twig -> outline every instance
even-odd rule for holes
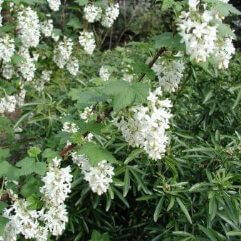
[[[149,69],[150,67],[151,69],[154,64],[163,53],[165,50],[165,48],[160,48],[159,50],[153,58],[152,60],[148,65]],[[137,81],[139,82],[145,77],[146,73],[143,73],[139,78]]]

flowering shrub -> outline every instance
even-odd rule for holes
[[[1,0],[0,52],[0,185],[0,240],[6,241],[29,240],[45,241],[56,240],[107,240],[239,240],[241,231],[240,222],[241,201],[240,194],[240,129],[239,121],[241,113],[239,104],[241,93],[237,81],[240,75],[240,54],[235,55],[235,34],[229,25],[229,19],[241,13],[225,0],[154,1],[140,2],[133,10],[133,16],[138,16],[137,24],[140,18],[142,6],[148,11],[155,7],[155,18],[159,21],[156,7],[171,17],[160,26],[159,34],[137,42],[133,41],[121,47],[112,48],[113,41],[119,37],[117,44],[128,30],[128,26],[121,32],[121,21],[125,21],[126,2],[77,0],[73,1],[47,0]]]

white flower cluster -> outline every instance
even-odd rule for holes
[[[4,78],[9,80],[13,77],[14,73],[14,69],[11,63],[3,63],[2,66],[2,75]]]
[[[93,114],[93,106],[89,106],[91,107],[86,107],[83,112],[80,113],[80,118],[84,120],[86,122],[88,122],[90,118]]]
[[[55,236],[61,235],[65,228],[65,224],[67,223],[68,219],[68,214],[66,208],[65,201],[71,191],[71,184],[73,176],[71,174],[71,170],[70,166],[63,168],[60,167],[61,159],[55,158],[53,159],[53,163],[49,165],[49,169],[45,177],[41,180],[44,182],[44,186],[40,188],[40,192],[44,195],[45,205],[45,209],[40,211],[41,215],[40,218],[45,224],[49,231]]]
[[[106,66],[102,66],[99,71],[99,74],[100,78],[104,81],[108,81],[110,77],[110,73],[108,68]]]
[[[66,67],[70,74],[74,76],[76,76],[78,74],[79,70],[79,62],[77,58],[74,57],[73,56],[67,64]]]
[[[106,8],[104,15],[101,22],[102,26],[107,27],[105,28],[110,28],[119,15],[119,5],[117,2],[116,4],[112,4]]]
[[[25,96],[26,92],[25,89],[22,89],[18,95],[14,95],[8,96],[8,95],[2,98],[0,98],[0,114],[6,113],[10,113],[15,112],[16,108],[22,106],[24,103]]]
[[[51,37],[52,35],[54,26],[53,25],[53,21],[52,19],[48,19],[41,23],[41,30],[42,34],[46,37]]]
[[[92,32],[84,31],[85,32],[81,32],[79,38],[79,42],[80,44],[84,49],[87,54],[92,55],[94,50],[96,47],[95,39],[94,38],[94,34]]]
[[[106,193],[111,183],[113,182],[114,170],[113,166],[105,160],[100,161],[97,165],[98,166],[91,166],[91,165],[88,159],[83,155],[79,155],[75,153],[72,153],[72,156],[73,162],[79,166],[84,176],[84,180],[88,182],[90,187],[93,192],[98,194],[99,195],[103,195],[101,194]]]
[[[36,58],[36,56],[31,57],[29,50],[25,48],[21,48],[19,52],[19,55],[24,59],[18,65],[18,69],[24,79],[28,81],[32,81],[34,79],[36,68],[35,64]]]
[[[166,92],[173,92],[177,89],[184,72],[185,68],[184,64],[182,60],[168,60],[163,58],[159,58],[152,68],[158,78],[159,82],[159,86],[163,88],[161,89]]]
[[[72,40],[66,37],[64,37],[64,40],[59,42],[57,47],[54,50],[54,55],[53,60],[60,69],[64,68],[66,64],[67,64],[70,59],[72,52],[73,48],[73,44]]]
[[[219,69],[227,69],[229,65],[229,63],[232,57],[235,53],[235,49],[232,41],[233,39],[232,37],[228,37],[224,39],[219,43],[214,55],[214,59],[216,62]]]
[[[75,123],[65,122],[64,122],[62,131],[65,132],[71,133],[75,133],[78,132],[79,129]]]
[[[15,198],[14,202],[10,207],[10,208],[4,210],[3,216],[9,219],[9,221],[6,226],[4,231],[3,240],[6,241],[16,241],[19,234],[23,235],[25,239],[35,239],[39,241],[47,240],[48,236],[48,230],[40,225],[39,220],[39,215],[38,211],[34,210],[29,210],[29,204],[26,200],[18,199],[15,195]]]
[[[84,17],[89,23],[93,23],[100,20],[101,19],[102,9],[99,7],[92,4],[90,5],[85,6],[84,11]]]
[[[34,11],[29,7],[28,7],[18,12],[17,23],[17,29],[21,40],[23,45],[27,48],[32,47],[37,47],[39,43],[40,37],[40,24],[38,16],[36,12]]]
[[[189,11],[187,12],[183,11],[181,14],[178,25],[179,34],[181,35],[182,39],[186,46],[186,51],[190,58],[198,62],[205,62],[210,57],[222,56],[221,60],[216,62],[226,63],[224,64],[218,64],[219,68],[227,68],[229,61],[234,53],[234,48],[232,42],[232,37],[228,36],[224,37],[219,33],[218,28],[218,24],[222,23],[222,18],[212,10],[208,10],[206,5],[200,5],[200,0],[189,0]],[[218,53],[223,52],[224,48],[227,53],[226,56]],[[226,42],[225,39],[230,39]]]
[[[37,80],[35,84],[35,86],[36,90],[40,92],[43,91],[45,84],[50,81],[52,73],[52,71],[47,70],[43,70],[45,71],[42,71],[40,79]]]
[[[58,11],[61,5],[61,1],[59,0],[47,0],[50,8],[52,11]]]
[[[5,36],[0,38],[0,62],[1,60],[5,63],[10,62],[13,55],[14,55],[15,49],[14,40],[9,37],[9,35],[5,35]]]
[[[167,145],[169,141],[166,131],[169,127],[169,121],[172,116],[170,109],[172,105],[169,99],[159,100],[159,98],[162,94],[161,88],[157,88],[154,92],[150,92],[148,98],[148,106],[135,106],[130,109],[130,115],[126,120],[122,115],[121,119],[115,119],[114,123],[122,133],[122,134],[125,139],[131,146],[143,148],[150,158],[156,160],[161,159],[164,154],[165,154]]]
[[[43,208],[39,211],[29,209],[29,203],[23,199],[19,199],[15,194],[11,193],[13,203],[11,207],[4,210],[3,216],[9,219],[4,231],[3,240],[6,241],[17,241],[17,235],[21,234],[26,239],[35,239],[38,241],[47,241],[49,232],[55,236],[61,235],[68,220],[68,214],[66,208],[65,201],[71,190],[72,175],[70,165],[65,168],[60,168],[61,160],[56,157],[52,161],[52,165],[51,163],[45,177],[41,178],[45,185],[40,188],[40,192],[44,195],[44,199],[45,203]]]

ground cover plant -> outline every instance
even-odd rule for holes
[[[48,241],[55,240],[82,241],[138,241],[206,241],[239,241],[241,236],[241,130],[240,126],[241,112],[240,106],[241,92],[240,78],[241,74],[240,35],[240,17],[239,4],[235,2],[230,3],[226,0],[152,1],[24,0],[0,0],[0,186],[0,241],[23,241],[27,240]]]

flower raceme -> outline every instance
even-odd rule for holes
[[[34,239],[38,241],[47,241],[49,232],[54,236],[58,236],[62,234],[68,221],[68,214],[65,203],[64,203],[71,190],[72,175],[70,166],[63,168],[60,167],[62,161],[56,157],[52,161],[46,174],[42,179],[44,185],[39,189],[43,196],[44,205],[41,210],[32,210],[29,208],[30,204],[25,200],[20,198],[11,191],[10,192],[13,203],[10,207],[5,209],[3,216],[9,219],[4,231],[3,240],[6,241],[16,241],[19,234],[23,235],[25,239]]]
[[[208,9],[206,4],[200,4],[200,1],[196,0],[189,0],[189,11],[183,11],[179,17],[178,26],[178,30],[186,47],[186,53],[191,56],[189,57],[197,62],[206,62],[208,58],[213,57],[219,69],[224,69],[228,68],[229,62],[235,52],[232,41],[234,37],[229,35],[223,36],[219,31],[219,25],[222,24],[222,18],[212,9]],[[226,3],[229,1],[222,1]]]
[[[124,138],[130,146],[143,148],[150,158],[154,160],[158,160],[162,158],[166,151],[166,148],[169,141],[166,131],[169,127],[169,121],[172,116],[170,112],[170,108],[172,107],[170,100],[166,99],[162,100],[158,99],[162,96],[161,88],[157,88],[154,92],[150,92],[148,98],[148,102],[147,106],[137,106],[131,107],[129,112],[130,116],[126,117],[122,117],[114,119],[114,123],[118,128],[121,132]]]

